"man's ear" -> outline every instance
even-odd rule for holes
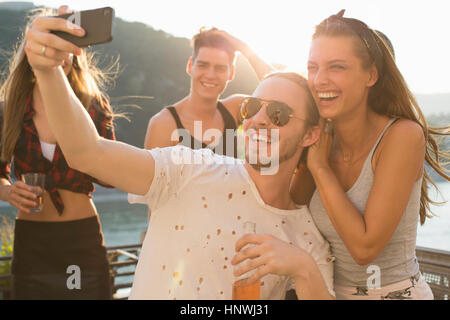
[[[186,68],[186,72],[190,77],[191,75],[191,70],[193,62],[193,60],[192,55],[188,60]]]
[[[312,145],[319,140],[320,136],[320,129],[319,125],[314,126],[310,127],[304,135],[302,140],[300,146],[304,147],[302,148],[308,147]]]
[[[378,79],[379,76],[378,71],[375,65],[376,64],[373,64],[370,70],[370,76],[367,85],[368,87],[372,87],[373,86],[377,83]]]
[[[234,79],[235,75],[235,71],[236,69],[235,64],[232,64],[231,67],[229,76],[228,81],[230,81]]]

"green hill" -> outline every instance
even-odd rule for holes
[[[101,65],[106,66],[120,54],[120,66],[121,71],[113,87],[108,88],[107,92],[111,98],[111,103],[116,110],[127,112],[131,122],[119,118],[116,123],[116,133],[118,139],[139,147],[143,146],[146,129],[149,119],[164,106],[174,103],[189,93],[189,78],[185,72],[186,63],[191,51],[189,39],[175,37],[162,31],[154,29],[142,23],[128,22],[116,17],[113,26],[113,35],[114,39],[111,43],[94,47]],[[3,9],[0,5],[0,69],[6,71],[8,59],[24,28],[26,11]],[[431,125],[438,126],[448,126],[450,122],[450,94],[438,95],[417,95],[418,100]],[[238,56],[236,78],[230,84],[224,94],[225,97],[234,93],[251,93],[257,85],[257,79],[254,73],[244,58]],[[129,96],[152,96],[154,99],[136,99]],[[446,150],[450,149],[450,139],[440,142],[446,145]],[[129,107],[130,104],[140,105],[140,108]],[[438,180],[442,179],[433,174]]]
[[[162,31],[154,29],[142,23],[128,22],[116,17],[113,26],[113,34],[114,40],[110,43],[93,47],[92,49],[99,53],[97,57],[101,65],[106,66],[120,54],[119,62],[121,71],[113,87],[108,88],[107,92],[111,98],[111,103],[117,110],[128,112],[131,122],[119,118],[116,123],[117,139],[142,147],[148,120],[164,106],[174,103],[188,94],[189,88],[189,78],[185,71],[187,61],[191,53],[190,43],[189,39],[175,37]],[[0,8],[0,19],[1,23],[0,32],[0,67],[2,71],[6,71],[8,59],[24,28],[26,11],[6,10]],[[236,77],[229,85],[223,97],[236,93],[245,93],[250,94],[255,88],[257,84],[256,76],[247,62],[244,58],[238,56]],[[128,96],[152,96],[154,99],[133,99]],[[129,104],[138,104],[141,109],[125,106]]]

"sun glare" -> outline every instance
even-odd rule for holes
[[[450,30],[450,20],[446,17],[447,11],[445,1],[428,4],[421,0],[408,0],[408,14],[404,15],[404,5],[402,1],[379,0],[375,3],[369,3],[353,0],[343,0],[339,2],[328,0],[309,2],[286,0],[265,0],[253,1],[231,0],[225,2],[217,0],[196,0],[184,1],[173,0],[145,2],[134,0],[128,0],[124,6],[124,1],[114,0],[79,0],[68,4],[73,8],[79,10],[110,6],[114,8],[117,16],[128,21],[139,21],[178,37],[190,38],[203,26],[215,26],[226,31],[248,43],[266,61],[285,66],[289,69],[300,72],[305,72],[310,39],[314,26],[327,17],[345,7],[347,16],[359,18],[367,23],[370,27],[383,31],[393,42],[397,57],[397,63],[414,93],[424,93],[450,92],[450,86],[446,76],[450,71],[450,65],[447,58],[450,47],[447,41],[443,41],[445,30]],[[35,0],[35,4],[57,7],[62,4],[60,0]],[[427,56],[431,58],[424,61]]]

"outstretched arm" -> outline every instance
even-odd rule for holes
[[[123,143],[109,140],[100,137],[91,118],[73,91],[61,67],[63,60],[67,60],[70,54],[81,55],[81,49],[70,43],[50,33],[50,30],[58,30],[67,32],[77,36],[83,36],[84,32],[77,26],[63,19],[43,17],[35,20],[32,26],[26,33],[27,44],[25,50],[30,64],[33,69],[46,111],[50,126],[57,140],[70,167],[88,174],[111,185],[130,193],[141,194],[147,193],[153,179],[154,171],[154,160],[148,152]],[[45,52],[42,47],[46,46]]]

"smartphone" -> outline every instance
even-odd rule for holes
[[[79,11],[58,16],[57,17],[66,19],[67,20],[82,27],[85,31],[85,37],[78,37],[62,31],[52,31],[52,33],[74,44],[79,47],[85,47],[98,44],[106,43],[112,41],[112,24],[114,16],[114,9],[110,7],[96,9],[83,11]]]

